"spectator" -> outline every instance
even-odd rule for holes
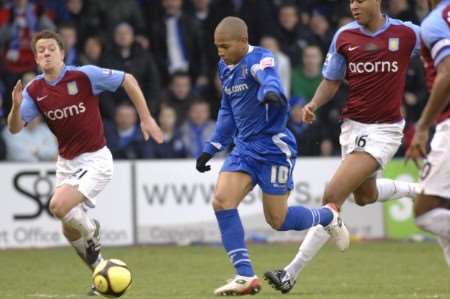
[[[278,42],[274,37],[264,36],[260,41],[261,46],[270,50],[273,54],[275,58],[275,64],[278,71],[280,75],[280,78],[282,82],[283,88],[287,96],[289,97],[291,92],[291,86],[290,88],[291,80],[291,66],[290,61],[287,55],[286,55],[280,50]]]
[[[143,159],[151,157],[151,150],[150,143],[146,142],[142,134],[140,127],[137,122],[138,121],[136,111],[134,107],[127,103],[122,103],[117,107],[115,115],[114,123],[107,121],[104,122],[105,135],[108,147],[111,151],[114,159]]]
[[[136,33],[136,41],[140,44],[142,48],[147,49],[149,46],[149,39],[145,36],[146,28],[146,24],[144,20],[142,11],[137,2],[138,1],[122,0],[96,0],[92,2],[98,6],[100,21],[100,26],[99,26],[106,35],[108,41],[112,39],[112,34],[118,25],[124,23],[129,23]]]
[[[408,1],[409,0],[390,0],[388,3],[388,13],[391,17],[403,20],[404,21],[410,21],[416,24],[419,24],[419,21],[412,8]]]
[[[83,47],[83,51],[80,56],[80,64],[82,65],[86,65],[90,64],[94,65],[98,65],[100,64],[100,60],[102,56],[104,47],[103,42],[100,36],[94,35],[89,37],[85,40],[85,42]]]
[[[218,58],[217,51],[214,44],[214,32],[216,24],[214,22],[214,18],[210,8],[211,2],[210,0],[193,0],[193,16],[201,25],[203,33],[203,43],[207,61],[208,65],[208,79],[212,79],[216,70],[216,65]]]
[[[96,31],[100,28],[100,13],[99,8],[95,1],[83,0],[67,0],[62,10],[58,11],[55,20],[56,24],[73,24],[76,30],[79,43],[84,45],[86,37]]]
[[[163,83],[167,83],[170,79],[170,75],[178,71],[184,71],[189,73],[193,81],[197,85],[204,85],[208,83],[207,59],[205,53],[204,39],[201,25],[196,19],[189,15],[183,13],[182,8],[183,0],[162,0],[164,10],[164,14],[152,24],[151,36],[152,46],[152,50],[158,64]]]
[[[321,50],[318,46],[312,45],[306,47],[303,52],[302,59],[302,66],[298,66],[293,70],[292,75],[292,95],[295,96],[304,98],[306,102],[310,101],[314,95],[314,94],[322,79],[321,71],[322,65],[322,54]]]
[[[266,0],[217,0],[212,2],[211,9],[215,19],[214,25],[217,25],[225,16],[236,16],[242,18],[248,26],[248,35],[250,44],[257,44],[264,35],[271,35],[275,34],[275,30],[276,24],[273,20],[273,16],[270,10],[272,8]]]
[[[45,123],[43,123],[40,117],[36,117],[33,121],[28,124],[22,131],[14,135],[9,132],[8,128],[4,127],[2,134],[6,144],[7,152],[7,160],[12,161],[30,162],[45,161],[55,161],[58,153],[58,145],[56,139]]]
[[[173,74],[173,75],[167,91],[163,99],[164,103],[175,108],[178,118],[177,125],[183,124],[186,119],[187,113],[191,104],[193,95],[192,92],[192,85],[190,77],[188,73],[184,72],[177,72]]]
[[[416,24],[421,24],[422,20],[428,15],[429,11],[429,9],[428,0],[416,0],[414,8],[415,18],[416,19],[418,23]],[[411,19],[414,20],[414,18]]]
[[[300,63],[300,59],[303,48],[304,48],[313,41],[313,36],[311,30],[300,22],[299,14],[297,6],[294,3],[288,2],[280,6],[278,16],[279,29],[277,35],[280,45],[281,50],[289,56],[292,66],[296,66]]]
[[[2,76],[7,90],[11,90],[22,73],[35,70],[35,64],[34,57],[30,45],[32,34],[37,31],[43,29],[54,29],[54,25],[45,14],[38,14],[38,9],[33,3],[27,0],[14,0],[7,4],[5,9],[6,16],[3,25],[0,29],[0,43],[5,43],[1,58],[1,64],[7,73]],[[9,109],[9,103],[7,103],[6,108]]]
[[[77,48],[77,32],[75,27],[71,24],[63,24],[59,25],[58,30],[63,39],[65,43],[65,50],[64,63],[67,65],[79,65],[79,56]]]
[[[187,150],[184,144],[181,132],[176,126],[177,120],[176,110],[172,107],[166,105],[162,105],[159,116],[159,123],[164,135],[164,140],[162,144],[158,144],[153,141],[149,141],[153,144],[151,146],[152,152],[152,158],[163,159],[183,158],[187,157]]]
[[[404,106],[406,114],[406,120],[410,122],[416,122],[419,118],[428,98],[428,93],[427,89],[425,85],[425,80],[423,66],[420,57],[416,56],[411,58],[411,61],[407,73],[407,77],[404,96]]]
[[[294,97],[290,99],[291,110],[290,115],[288,123],[288,127],[294,135],[297,142],[298,156],[311,156],[318,155],[320,148],[319,146],[320,142],[320,122],[315,122],[310,125],[303,122],[303,106],[305,105],[305,101],[299,97]]]
[[[334,144],[329,138],[322,140],[320,146],[320,156],[325,157],[336,156],[337,154]]]
[[[208,102],[202,99],[198,99],[193,101],[190,107],[189,112],[189,117],[181,128],[182,133],[184,142],[187,148],[189,157],[197,158],[201,153],[205,143],[211,139],[215,126],[215,122],[210,119],[210,108]]]
[[[159,77],[156,65],[151,54],[145,50],[136,42],[133,28],[127,23],[121,23],[115,28],[114,35],[114,43],[112,49],[106,52],[102,61],[101,65],[108,68],[122,70],[127,72],[133,74],[139,83],[142,89],[148,105],[153,112],[158,105],[157,100],[159,96],[159,87],[160,89]],[[114,115],[115,106],[123,100],[127,98],[125,92],[122,90],[115,93],[105,93],[101,102],[101,106],[105,117],[110,118]]]
[[[314,34],[315,44],[319,45],[320,48],[323,54],[328,52],[329,45],[330,45],[333,38],[333,31],[331,30],[329,22],[323,14],[319,11],[315,11],[312,15],[309,26]]]

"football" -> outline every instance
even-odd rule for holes
[[[123,295],[130,285],[132,281],[131,274],[130,270],[124,262],[120,260],[116,259],[108,259],[101,262],[95,269],[92,276],[93,284],[97,292],[106,297],[113,298],[119,297]]]

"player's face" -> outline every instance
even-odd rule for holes
[[[36,62],[42,70],[43,72],[47,72],[59,67],[63,62],[64,56],[64,52],[59,46],[55,39],[39,39],[36,44],[36,49],[35,58]]]
[[[214,38],[214,42],[217,48],[219,57],[223,59],[226,64],[229,65],[237,64],[242,58],[246,54],[247,46],[247,41],[244,39],[239,40],[235,38],[233,38],[230,34],[222,32],[215,32]]]
[[[354,19],[361,25],[367,25],[380,8],[380,4],[379,0],[350,0],[350,8]]]

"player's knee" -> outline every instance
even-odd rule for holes
[[[67,211],[64,205],[61,201],[53,200],[51,200],[49,207],[51,212],[56,218],[61,219],[67,214]]]
[[[230,209],[234,208],[230,203],[226,196],[224,194],[215,192],[213,203],[213,208],[215,211],[219,211],[223,210]]]
[[[356,204],[360,206],[364,206],[372,203],[376,201],[376,198],[368,194],[354,194],[354,200]]]
[[[276,230],[280,230],[284,223],[284,217],[280,217],[277,215],[269,215],[271,216],[266,216],[266,221],[272,228]]]

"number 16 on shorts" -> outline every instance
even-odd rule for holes
[[[364,148],[366,145],[368,135],[366,134],[362,135],[360,135],[355,138],[355,143],[356,147],[360,148]]]

